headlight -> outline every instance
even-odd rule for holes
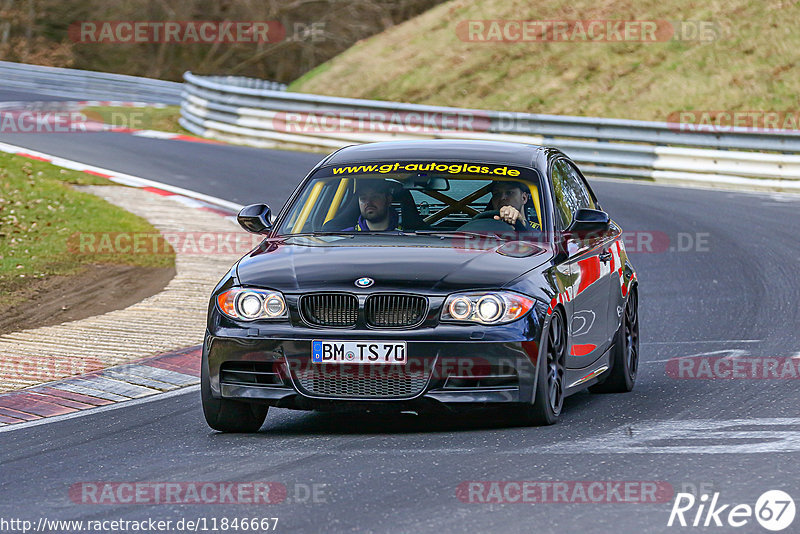
[[[495,291],[493,292],[473,292],[450,295],[446,300],[441,315],[441,321],[468,322],[486,324],[504,324],[518,319],[527,313],[535,303],[533,299],[514,293],[506,291]]]
[[[459,297],[453,298],[447,308],[451,317],[458,320],[465,320],[473,314],[474,306],[468,297]]]
[[[481,321],[484,322],[490,323],[498,319],[503,311],[503,304],[497,296],[493,295],[486,295],[479,300],[477,306],[477,314]]]
[[[219,309],[226,315],[235,319],[245,320],[270,319],[283,319],[288,318],[288,312],[284,297],[280,292],[239,288],[234,288],[220,294],[217,298]]]

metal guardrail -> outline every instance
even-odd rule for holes
[[[330,150],[350,144],[386,140],[436,138],[488,139],[557,146],[579,163],[587,175],[621,177],[730,186],[742,186],[778,190],[800,191],[800,132],[754,132],[739,128],[728,132],[682,131],[679,125],[657,122],[490,111],[343,98],[286,92],[270,82],[234,77],[202,77],[186,72],[180,122],[183,127],[196,134],[227,141],[261,147],[292,145]],[[319,119],[333,116],[339,127],[307,128],[310,118]],[[393,118],[400,116],[406,127],[398,128]],[[464,128],[437,128],[448,123],[452,125],[469,125]],[[433,118],[435,128],[426,127],[428,118]],[[359,128],[341,127],[358,121]]]
[[[203,76],[202,79],[210,83],[213,83],[219,86],[236,87],[245,90],[253,90],[257,91],[261,90],[272,91],[285,91],[287,86],[282,83],[259,79],[240,76]]]
[[[78,100],[100,100],[133,101],[177,105],[181,103],[182,83],[132,76],[81,70],[42,66],[0,61],[0,76],[3,88],[40,92],[49,95]]]

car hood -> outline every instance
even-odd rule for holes
[[[272,239],[264,241],[260,247],[240,260],[237,269],[237,277],[242,285],[268,288],[289,292],[326,291],[358,291],[354,281],[363,277],[373,278],[374,283],[370,291],[385,290],[449,291],[476,288],[499,288],[523,274],[541,265],[552,257],[552,250],[546,245],[517,241],[505,243],[495,240],[437,238],[431,237],[326,236],[325,238],[313,237],[296,237],[284,240]]]

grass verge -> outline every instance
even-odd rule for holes
[[[0,292],[3,296],[3,307],[11,307],[19,299],[13,294],[27,285],[33,280],[51,275],[77,275],[88,264],[111,264],[150,267],[170,267],[174,265],[174,254],[122,254],[118,253],[82,254],[74,247],[76,237],[83,233],[125,232],[154,234],[158,231],[147,221],[93,195],[74,190],[70,185],[104,185],[110,183],[105,179],[74,171],[59,168],[51,164],[0,152]]]
[[[181,127],[178,121],[180,117],[180,106],[169,106],[161,108],[150,107],[89,106],[81,110],[90,118],[118,128],[143,129],[148,129],[181,134],[193,135]]]

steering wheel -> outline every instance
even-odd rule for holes
[[[472,218],[472,220],[490,219],[495,220],[494,217],[500,215],[500,210],[491,210],[480,213]],[[518,217],[514,224],[512,225],[516,231],[523,232],[530,230],[522,221],[521,217]],[[504,220],[500,219],[496,221],[507,224]]]

